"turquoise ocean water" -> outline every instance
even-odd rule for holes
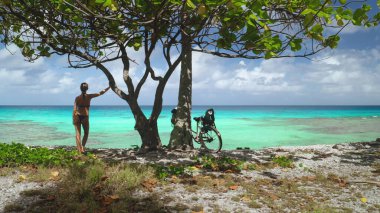
[[[380,106],[215,106],[216,124],[222,135],[223,141],[223,149],[233,149],[237,147],[248,147],[256,149],[265,147],[322,144],[331,144],[345,142],[372,141],[380,136]],[[0,141],[5,143],[16,142],[32,145],[75,145],[75,133],[72,123],[72,106],[0,106]],[[134,145],[140,145],[140,139],[138,133],[133,129],[134,125],[133,115],[127,106],[91,106],[90,115],[90,131],[88,147],[95,148],[128,148]],[[172,106],[165,106],[159,120],[159,131],[163,143],[167,145],[172,127],[170,121]],[[192,116],[200,116],[211,106],[193,106]],[[151,107],[147,106],[142,108],[146,114],[150,114]]]

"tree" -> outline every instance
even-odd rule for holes
[[[178,98],[177,121],[171,135],[170,144],[176,147],[181,146],[192,146],[191,129],[191,71],[191,51],[200,52],[226,58],[265,59],[285,57],[303,57],[307,58],[327,48],[336,48],[340,39],[339,34],[349,24],[368,27],[377,26],[380,19],[380,13],[373,14],[370,6],[363,1],[353,9],[355,1],[341,0],[337,1],[327,0],[301,0],[297,1],[281,0],[227,0],[223,1],[213,0],[187,0],[187,8],[184,12],[186,19],[182,21],[190,24],[188,27],[186,40],[179,41],[187,52],[188,57],[182,59],[180,87]],[[376,3],[380,8],[380,0]]]
[[[14,43],[22,50],[22,54],[31,62],[41,57],[48,57],[53,54],[62,55],[67,55],[70,66],[74,68],[82,68],[95,67],[101,70],[106,76],[113,91],[122,99],[128,103],[136,121],[135,127],[141,138],[143,148],[156,149],[161,146],[161,141],[158,133],[157,120],[162,110],[163,96],[165,85],[181,60],[182,54],[177,57],[172,57],[172,48],[176,46],[175,41],[181,32],[169,23],[178,21],[172,19],[178,17],[175,13],[177,5],[166,1],[155,1],[133,0],[125,1],[103,0],[89,0],[85,1],[69,0],[22,0],[16,1],[0,0],[0,20],[1,42],[6,45]],[[137,101],[142,87],[149,76],[158,83],[155,93],[154,103],[150,117],[145,115]],[[130,75],[130,65],[133,60],[130,56],[130,48],[138,49],[143,48],[145,55],[145,73],[135,86]],[[167,66],[166,72],[161,76],[157,76],[151,64],[151,56],[156,46],[162,47]],[[123,79],[127,87],[127,93],[119,88],[113,76],[107,67],[107,62],[120,60],[123,65]]]

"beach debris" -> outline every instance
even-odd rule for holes
[[[108,179],[110,178],[107,176],[102,176],[100,180],[103,182],[107,180]]]
[[[233,185],[228,188],[231,190],[236,190],[238,187],[238,185]]]
[[[101,190],[102,192],[102,188],[103,188],[101,184],[96,184],[94,188],[93,187],[93,192],[96,194],[100,194]]]
[[[51,176],[55,177],[59,176],[59,171],[52,171],[51,174]]]
[[[18,181],[19,182],[21,182],[26,180],[27,179],[26,175],[22,175],[24,174],[20,175],[19,174]]]
[[[273,193],[268,193],[269,197],[273,200],[277,200],[280,198],[278,196]]]
[[[360,199],[362,203],[367,203],[367,198],[365,197],[363,197]]]
[[[142,186],[145,187],[148,191],[152,192],[153,190],[153,188],[155,188],[157,184],[157,180],[152,178],[151,178],[149,179],[148,179],[141,183]]]
[[[46,201],[52,201],[56,199],[56,196],[52,195],[48,195],[46,199]]]
[[[348,182],[344,179],[334,174],[329,174],[328,177],[328,179],[339,184],[340,187],[344,187],[347,186]]]
[[[242,202],[246,202],[247,203],[252,201],[252,199],[251,198],[247,196],[243,196],[241,199]]]
[[[49,180],[56,181],[60,180],[60,178],[59,173],[60,175],[59,171],[53,171],[49,174],[51,175],[49,179]]]
[[[263,175],[269,177],[273,179],[277,179],[277,175],[273,173],[265,171],[261,173]]]

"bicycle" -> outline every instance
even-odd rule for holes
[[[193,135],[192,133],[193,140],[197,143],[201,145],[201,148],[204,148],[210,151],[220,152],[220,151],[222,147],[222,140],[220,132],[219,132],[214,123],[210,125],[206,124],[204,124],[205,122],[203,117],[195,117],[193,118],[197,123],[196,131],[192,130]]]
[[[220,133],[216,127],[215,122],[214,114],[214,110],[209,108],[206,112],[204,118],[203,116],[199,117],[195,117],[193,118],[196,122],[196,130],[195,132],[192,128],[192,137],[195,143],[199,144],[202,146],[201,147],[213,152],[220,152],[220,151],[222,147],[222,138]],[[172,124],[175,124],[175,117],[176,109],[173,109],[172,112],[172,121],[171,119]]]

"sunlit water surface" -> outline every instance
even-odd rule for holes
[[[345,142],[372,141],[380,136],[380,106],[215,106],[216,125],[222,135],[223,141],[223,149],[233,149],[237,147],[248,147],[255,149],[266,147],[321,144],[329,144]],[[32,145],[75,145],[75,134],[72,122],[72,106],[0,106],[0,142],[17,142]],[[134,118],[128,106],[91,106],[90,124],[91,123],[88,147],[95,148],[128,148],[134,145],[140,145],[140,137],[134,129]],[[161,140],[164,145],[168,143],[172,128],[170,120],[172,106],[165,106],[160,116],[158,123]],[[210,106],[194,106],[192,116],[201,116]],[[144,112],[149,116],[152,107],[143,107]]]

